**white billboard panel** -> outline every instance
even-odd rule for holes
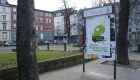
[[[110,54],[110,17],[109,19],[108,15],[100,15],[102,16],[87,18],[86,21],[86,54],[93,54],[104,55],[109,56]]]

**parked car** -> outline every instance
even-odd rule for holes
[[[1,43],[0,41],[0,46],[5,46],[5,42],[3,40]]]
[[[49,41],[44,41],[45,44],[50,43],[52,42]]]
[[[6,41],[4,46],[11,46],[11,42]]]
[[[16,42],[11,42],[11,46],[16,46]]]
[[[5,46],[16,46],[16,42],[12,42],[6,41],[4,45]]]

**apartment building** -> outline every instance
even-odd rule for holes
[[[36,30],[36,33],[37,41],[41,42],[46,41],[53,41],[54,39],[54,13],[48,11],[38,10],[36,8],[34,16],[35,17],[34,26]]]
[[[68,31],[67,33],[67,28],[65,24],[66,24],[64,17],[64,10],[56,10],[58,11],[54,11],[55,15],[54,20],[54,30],[55,40],[57,40],[62,41],[67,39],[67,35]],[[71,43],[72,42],[77,42],[77,34],[78,36],[77,27],[77,14],[76,16],[77,12],[76,10],[73,10],[73,13],[71,13],[70,18],[70,39],[69,37]]]
[[[135,5],[133,4],[132,3],[133,9],[131,8],[132,9],[130,15],[129,24],[130,22],[129,27],[129,31],[128,29],[129,33],[129,37],[128,35],[130,45],[132,46],[132,50],[135,51],[139,51],[140,53],[140,17],[139,19],[140,15],[140,1],[138,0],[136,4]]]
[[[10,7],[7,2],[6,0],[0,0],[0,41],[5,41],[3,42],[7,41],[11,41],[11,12]]]
[[[54,30],[54,14],[52,12],[41,10],[36,9],[34,13],[34,27],[36,31],[36,38],[38,43],[43,43],[45,41],[52,41],[54,38],[54,32],[53,34]],[[11,9],[11,35],[12,41],[16,41],[16,31],[17,25],[16,27],[17,17],[17,6],[15,5],[10,5]]]
[[[78,42],[78,34],[79,36],[78,31],[78,24],[77,26],[78,22],[77,13],[77,10],[75,14],[74,12],[74,14],[70,16],[70,26],[71,24],[70,29],[70,36],[71,34],[70,38],[71,42]]]
[[[66,38],[66,34],[64,32],[64,16],[58,16],[60,17],[55,17],[54,20],[54,32],[55,40],[64,40],[62,39]]]
[[[11,11],[11,40],[15,42],[16,40],[16,33],[17,25],[16,27],[17,17],[17,6],[15,5],[10,5]]]
[[[64,24],[64,10],[56,10],[58,11],[54,11],[55,15],[54,20],[54,39],[60,41],[64,41],[62,40],[66,39],[65,29]]]

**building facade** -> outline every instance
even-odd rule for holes
[[[140,1],[138,0],[137,0],[136,4],[131,4],[131,10],[129,22],[130,23],[129,26],[129,30],[128,28],[129,33],[129,37],[128,35],[130,45],[131,45],[133,51],[139,51],[140,53],[140,17],[139,19],[140,15]],[[132,8],[133,6],[133,10]]]
[[[64,40],[62,39],[66,38],[66,34],[64,32],[64,16],[57,16],[59,17],[54,17],[54,32],[55,40]]]
[[[48,11],[38,10],[36,8],[34,16],[35,17],[34,26],[36,30],[36,33],[37,41],[43,43],[41,42],[48,41],[53,41],[54,39],[54,13]]]
[[[11,11],[11,40],[15,42],[16,42],[16,32],[17,28],[16,24],[17,20],[17,6],[13,5],[10,5]]]
[[[64,15],[64,10],[57,10],[59,11],[54,11],[55,15],[54,20],[54,28],[55,40],[57,40],[62,41],[67,40],[67,35],[68,31],[67,33],[67,27],[65,26],[66,22],[64,18],[65,18]],[[69,37],[70,40],[68,41],[73,42],[77,42],[77,37],[78,33],[77,28],[78,27],[77,24],[77,11],[73,11],[73,12],[70,16],[70,39]]]
[[[64,24],[64,10],[56,10],[58,11],[54,11],[55,15],[54,20],[54,39],[58,41],[64,41],[62,40],[66,39],[65,29]]]
[[[83,36],[84,38],[83,33],[83,28],[85,27],[84,24],[83,13],[84,9],[82,9],[78,11],[77,14],[77,24],[78,28],[77,26],[78,36],[78,40],[79,44],[83,44],[84,42]]]
[[[34,27],[36,31],[36,38],[38,43],[43,43],[45,41],[52,41],[54,38],[54,32],[53,34],[54,30],[54,13],[47,11],[40,10],[36,9],[34,13]],[[12,41],[16,41],[16,28],[17,28],[16,24],[17,20],[17,6],[15,5],[10,5],[11,9],[11,37]]]
[[[5,41],[3,42],[10,41],[11,41],[11,13],[10,6],[8,4],[6,0],[0,0],[0,41]]]
[[[78,24],[77,26],[78,23],[77,12],[73,14],[70,16],[70,41],[73,42],[77,43],[78,41],[78,34],[79,36],[78,31]]]

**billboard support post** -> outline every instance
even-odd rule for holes
[[[85,46],[86,48],[85,44],[86,32],[85,33],[86,29],[86,23],[85,25],[86,22],[84,16],[84,12],[82,12],[82,18],[84,23],[82,27],[83,29],[83,72],[85,72]]]
[[[116,60],[114,60],[114,79],[116,79]]]
[[[115,29],[115,43],[117,40],[117,34],[116,21],[116,8],[115,3],[116,5],[116,0],[114,0],[114,5],[113,6],[114,10],[113,13],[115,17],[114,16]],[[116,70],[117,62],[116,58],[117,52],[117,46],[115,46],[115,54],[114,67],[114,79],[116,79]],[[116,42],[115,44],[117,45]]]

